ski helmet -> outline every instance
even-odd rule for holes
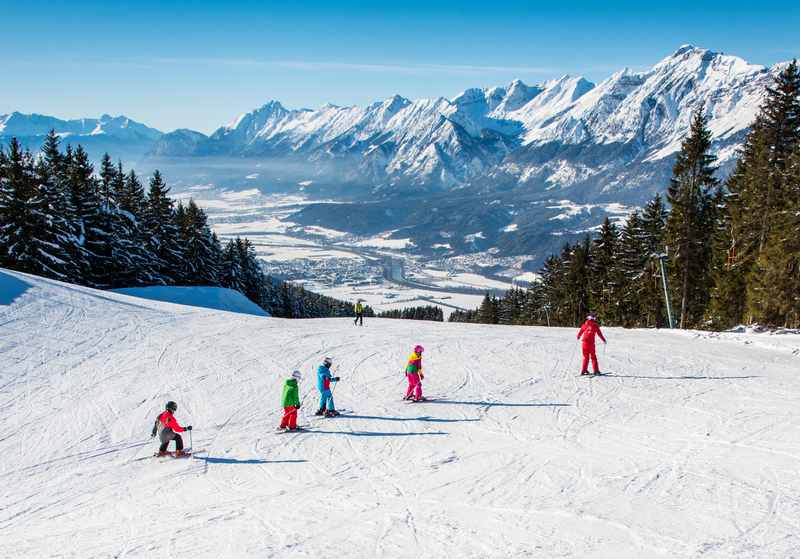
[[[173,401],[168,401],[165,407],[167,411],[174,412],[177,410],[177,404]]]
[[[587,316],[587,320],[596,320],[596,315],[593,313],[589,313]]]
[[[298,370],[294,370],[291,375],[293,379],[298,380],[302,380],[302,373]]]
[[[329,357],[325,357],[323,361],[323,365],[326,367],[330,367],[332,363],[332,359]]]
[[[416,345],[414,349],[414,352],[419,354],[423,353],[424,349],[423,346],[419,345]]]

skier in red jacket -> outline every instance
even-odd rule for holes
[[[183,448],[183,440],[179,433],[192,430],[192,426],[181,427],[175,418],[174,413],[177,409],[177,404],[170,400],[166,405],[165,410],[156,419],[151,435],[151,437],[155,437],[158,433],[161,444],[159,449],[158,456],[163,456],[168,454],[167,449],[170,441],[175,440],[176,444],[175,458],[185,455]]]
[[[577,335],[577,339],[582,341],[583,363],[582,361],[581,375],[588,375],[588,362],[591,357],[594,374],[600,374],[595,348],[595,335],[599,336],[603,343],[607,343],[601,331],[595,315],[590,312],[585,322],[581,327]]]

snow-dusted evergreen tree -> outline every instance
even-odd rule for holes
[[[665,242],[670,252],[670,273],[671,285],[679,311],[679,328],[687,328],[700,326],[708,301],[711,261],[711,244],[714,220],[714,208],[713,197],[719,181],[714,177],[716,157],[710,153],[711,137],[702,111],[698,110],[694,115],[689,137],[685,139],[676,160],[668,193],[671,208],[665,231]]]
[[[668,214],[661,196],[657,193],[652,200],[646,205],[641,214],[641,225],[644,237],[645,251],[647,257],[646,268],[639,291],[639,302],[641,313],[640,325],[648,327],[654,326],[658,327],[666,323],[666,313],[658,256],[664,253],[664,235],[666,222]]]
[[[180,275],[181,264],[183,256],[178,237],[178,228],[175,221],[175,213],[173,201],[168,195],[169,190],[159,171],[155,171],[150,181],[146,204],[144,210],[143,223],[149,251],[153,258],[155,274],[154,281],[163,284],[174,284]]]
[[[179,226],[180,240],[184,254],[182,272],[182,283],[190,285],[206,285],[210,286],[219,285],[220,250],[216,239],[212,234],[208,225],[206,213],[198,207],[194,201],[190,200],[186,206],[179,203],[176,213],[176,220]]]
[[[0,157],[0,262],[4,266],[31,273],[68,281],[70,277],[69,261],[63,246],[68,242],[67,235],[53,219],[51,204],[51,187],[40,190],[39,177],[35,171],[33,157],[29,151],[23,151],[16,139],[12,139],[7,155]]]
[[[65,158],[67,183],[73,215],[71,220],[74,225],[79,246],[78,265],[85,284],[97,287],[108,287],[108,271],[110,264],[109,248],[110,244],[110,233],[106,228],[93,167],[85,150],[80,145],[73,151],[68,147]]]
[[[255,302],[259,303],[262,295],[263,274],[254,247],[249,239],[237,238],[235,242],[241,268],[243,289],[243,293],[250,299]]]
[[[220,281],[222,286],[228,288],[238,291],[244,292],[244,282],[242,269],[239,252],[237,249],[237,242],[231,238],[224,246],[222,254],[220,270]]]
[[[589,278],[592,309],[606,322],[615,323],[619,320],[620,276],[616,263],[616,255],[618,250],[619,232],[616,226],[606,217],[602,225],[597,238],[593,241],[591,249],[591,277]]]
[[[618,318],[619,324],[629,327],[637,326],[642,323],[643,310],[641,294],[647,279],[649,258],[645,232],[639,212],[635,211],[629,217],[622,230],[618,246],[618,254],[616,260],[616,265],[619,272],[618,306],[619,310]]]
[[[81,282],[80,272],[74,256],[80,253],[74,226],[67,217],[73,214],[65,178],[65,166],[64,157],[59,148],[60,138],[51,130],[42,148],[36,167],[38,194],[34,203],[46,217],[42,225],[42,237],[49,239],[50,249],[49,254],[53,255],[53,261],[58,263],[52,273],[63,281]]]

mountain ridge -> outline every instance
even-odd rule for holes
[[[397,95],[365,105],[338,106],[328,103],[316,109],[292,109],[273,99],[207,135],[186,128],[164,133],[122,116],[64,121],[47,116],[16,113],[0,116],[0,141],[11,135],[27,136],[29,146],[53,128],[64,136],[96,147],[133,150],[135,159],[226,157],[298,162],[313,177],[357,186],[364,195],[443,191],[468,187],[481,191],[522,190],[529,194],[569,189],[571,198],[586,200],[617,199],[628,202],[642,200],[666,184],[672,160],[688,130],[691,114],[701,107],[706,113],[723,175],[729,171],[738,148],[756,114],[766,86],[785,62],[768,67],[748,63],[742,58],[684,44],[649,69],[635,72],[625,67],[596,85],[580,76],[567,75],[530,86],[517,79],[504,86],[466,89],[452,98],[438,97],[413,100]]]

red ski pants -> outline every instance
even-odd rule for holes
[[[407,399],[412,398],[419,401],[422,397],[422,387],[420,378],[418,373],[407,373],[408,386],[405,398]]]
[[[297,426],[297,412],[298,408],[293,406],[289,406],[284,408],[284,414],[280,424],[280,428],[284,428],[295,429]]]
[[[598,362],[594,345],[583,345],[582,348],[583,354],[583,358],[581,372],[588,372],[588,367],[589,359],[591,358],[592,365],[594,374],[595,373],[599,372]]]

